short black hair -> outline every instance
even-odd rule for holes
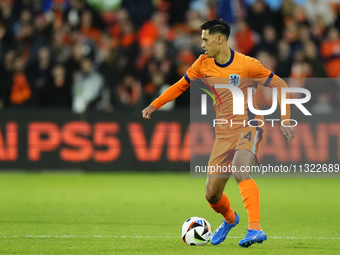
[[[227,22],[220,18],[219,19],[215,19],[204,22],[200,27],[203,30],[209,30],[209,34],[221,33],[223,35],[228,39],[230,34],[230,27]]]

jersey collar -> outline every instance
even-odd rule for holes
[[[214,59],[215,64],[219,67],[223,67],[222,68],[229,66],[233,61],[234,57],[234,50],[230,48],[231,52],[231,56],[228,62],[224,64],[220,64]]]

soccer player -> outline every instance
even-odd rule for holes
[[[236,52],[228,46],[228,38],[230,34],[230,27],[223,19],[214,19],[201,24],[202,34],[202,48],[206,51],[193,64],[179,81],[173,85],[142,111],[143,118],[150,119],[151,114],[168,102],[178,97],[190,86],[190,82],[198,78],[204,78],[208,77],[229,79],[229,83],[239,87],[242,91],[246,102],[247,98],[247,88],[254,85],[253,79],[263,79],[262,86],[277,87],[280,105],[280,92],[282,87],[288,87],[284,81],[261,65],[259,61],[255,59]],[[243,247],[248,247],[255,243],[261,243],[267,239],[266,234],[261,230],[259,212],[259,191],[255,181],[251,178],[249,173],[240,171],[242,166],[253,166],[258,160],[258,154],[266,134],[263,126],[253,123],[250,125],[217,125],[215,131],[216,137],[209,161],[209,166],[234,166],[237,170],[233,174],[238,185],[248,217],[248,230],[246,236],[238,244]],[[229,231],[239,223],[239,215],[231,209],[229,197],[224,193],[224,188],[231,174],[218,178],[213,173],[208,173],[206,184],[206,198],[213,210],[223,215],[224,219],[221,225],[214,233],[211,240],[212,245],[216,245],[224,241]],[[215,88],[221,99],[222,105],[214,105],[217,119],[230,119],[235,123],[243,123],[245,116],[249,120],[263,120],[263,116],[256,116],[250,112],[246,103],[244,115],[233,115],[233,102],[231,92],[227,89]],[[281,115],[281,120],[287,120],[284,125],[280,125],[281,132],[286,136],[288,143],[296,135],[293,128],[289,126],[290,108],[287,104],[286,115]],[[256,101],[254,105],[256,109]]]

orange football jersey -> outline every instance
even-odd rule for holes
[[[231,49],[231,55],[230,60],[224,64],[217,63],[213,58],[208,58],[204,53],[199,57],[187,71],[182,79],[171,87],[152,103],[157,109],[166,103],[176,98],[188,88],[190,84],[195,84],[195,79],[199,78],[203,80],[206,85],[210,86],[213,91],[217,92],[217,95],[213,93],[216,103],[214,106],[216,113],[216,119],[221,119],[228,120],[228,124],[221,124],[216,126],[216,137],[223,137],[237,135],[233,132],[239,130],[248,125],[248,120],[255,119],[260,119],[264,121],[263,116],[258,116],[254,114],[248,109],[247,90],[248,86],[252,88],[253,106],[257,109],[255,97],[254,96],[256,92],[257,84],[262,84],[263,86],[278,87],[278,94],[279,102],[281,97],[280,88],[287,87],[286,83],[272,72],[265,68],[258,60],[242,54]],[[233,115],[233,96],[230,90],[225,88],[214,88],[215,84],[227,84],[236,86],[242,91],[244,98],[244,115]],[[280,119],[290,119],[290,108],[287,104],[287,114]],[[251,125],[255,126],[263,124],[252,120]],[[232,119],[233,125],[231,126],[231,121]]]

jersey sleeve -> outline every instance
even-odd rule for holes
[[[150,104],[156,107],[156,109],[157,109],[161,108],[163,105],[175,99],[183,93],[190,85],[190,79],[188,83],[184,75],[178,82],[177,82],[170,87],[156,99]]]
[[[204,55],[201,55],[188,69],[184,76],[186,80],[190,83],[191,78],[192,79],[199,78],[203,78],[203,77],[200,71],[202,63],[202,59],[204,58]]]
[[[281,108],[281,88],[286,87],[288,87],[286,83],[286,82],[269,70],[264,67],[257,59],[251,58],[249,65],[248,78],[253,78],[256,83],[260,83],[262,85],[266,87],[277,88],[278,94],[278,98],[280,106]],[[286,106],[286,115],[281,115],[281,121],[285,120],[289,120],[291,115],[290,109],[290,105],[288,103]],[[285,121],[285,125],[289,125],[290,121]],[[286,94],[288,100],[290,94]]]
[[[248,58],[250,59],[248,65],[249,66],[248,71],[248,78],[257,78],[259,82],[262,77],[263,81],[267,81],[265,79],[274,77],[273,76],[273,73],[262,65],[259,60],[252,58]]]
[[[191,79],[200,78],[202,77],[200,73],[200,68],[203,56],[202,54],[188,69],[187,71],[181,79],[176,83],[170,87],[161,95],[155,100],[150,104],[154,106],[158,109],[168,102],[169,102],[175,99],[183,93],[190,85],[190,81]]]

